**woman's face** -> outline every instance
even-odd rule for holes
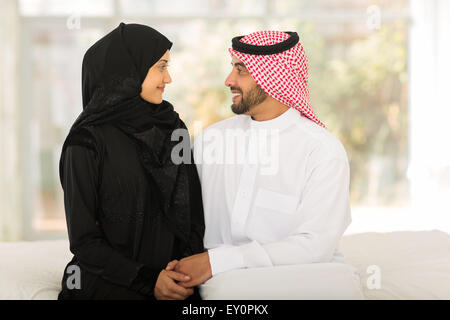
[[[165,85],[172,81],[167,68],[169,60],[169,50],[167,50],[160,60],[153,65],[148,71],[147,75],[142,84],[142,89],[140,94],[143,99],[151,103],[158,104],[162,102],[163,98],[162,96],[164,91]]]

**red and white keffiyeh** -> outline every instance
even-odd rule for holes
[[[311,107],[310,102],[310,96],[308,88],[308,63],[303,47],[299,41],[297,33],[293,32],[269,31],[258,31],[245,36],[233,38],[232,47],[228,51],[243,62],[253,78],[260,87],[269,95],[273,98],[286,105],[297,110],[302,114],[322,127],[326,127],[316,116]]]

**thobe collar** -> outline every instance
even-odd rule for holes
[[[296,122],[300,118],[302,118],[302,116],[299,112],[292,108],[290,108],[277,117],[269,120],[261,121],[252,120],[251,116],[248,116],[250,127],[251,129],[278,130],[282,130],[290,126]]]

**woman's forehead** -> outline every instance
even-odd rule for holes
[[[167,50],[164,54],[160,59],[161,60],[169,60],[170,58],[170,50]]]

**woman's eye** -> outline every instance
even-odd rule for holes
[[[169,66],[167,65],[163,65],[159,67],[161,71],[163,71]]]

